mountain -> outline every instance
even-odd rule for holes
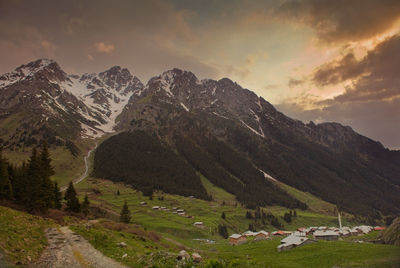
[[[182,157],[199,172],[215,184],[238,196],[243,195],[241,201],[253,204],[273,203],[276,198],[271,195],[272,185],[262,185],[260,177],[273,178],[337,204],[340,210],[367,215],[374,217],[380,217],[378,212],[399,214],[400,194],[400,152],[387,150],[380,143],[358,134],[349,127],[335,123],[305,124],[300,121],[291,119],[278,111],[264,99],[226,78],[217,81],[208,79],[199,81],[193,73],[176,69],[173,69],[151,79],[138,95],[133,96],[119,117],[119,121],[116,127],[119,131],[144,131],[159,138],[168,147],[178,152],[178,157]],[[278,203],[291,206],[297,202],[285,201],[281,197]],[[266,192],[273,198],[261,197]],[[262,189],[261,193],[256,194],[258,189]],[[108,167],[103,165],[103,171]],[[285,196],[279,192],[279,196]]]
[[[79,137],[97,137],[112,131],[116,118],[132,95],[143,87],[142,83],[127,70],[116,66],[98,74],[70,75],[64,72],[56,62],[44,58],[16,68],[13,72],[0,76],[0,123],[1,127],[0,136],[0,145],[6,149],[16,150],[36,144],[42,139],[46,139],[50,144],[61,145],[67,144]]]
[[[8,150],[16,150],[36,144],[42,139],[47,139],[51,145],[68,145],[78,137],[99,137],[105,133],[115,131],[119,133],[100,144],[95,154],[94,171],[95,176],[128,183],[148,194],[154,189],[206,199],[210,198],[201,183],[201,176],[236,196],[238,201],[250,207],[276,204],[294,208],[305,208],[306,206],[279,188],[273,181],[277,180],[336,204],[340,210],[376,218],[389,214],[400,214],[400,151],[389,151],[379,143],[357,133],[349,127],[335,123],[309,124],[288,117],[275,109],[269,102],[227,78],[217,80],[205,79],[200,81],[193,73],[177,69],[170,70],[150,79],[145,86],[126,69],[116,66],[98,74],[70,75],[64,72],[55,61],[39,60],[19,67],[15,71],[0,76],[0,146]]]

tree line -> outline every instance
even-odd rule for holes
[[[51,180],[51,176],[54,175],[54,170],[51,164],[51,160],[47,143],[43,142],[39,153],[37,148],[33,148],[31,155],[28,161],[19,166],[10,164],[7,159],[3,157],[0,150],[0,200],[8,200],[20,205],[29,212],[39,211],[45,213],[51,208],[58,209],[62,209],[62,195],[57,183]],[[80,204],[75,190],[71,181],[64,197],[66,201],[65,210],[75,212],[82,212],[87,216],[90,203],[86,195],[83,204]]]

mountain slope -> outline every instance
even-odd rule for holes
[[[116,129],[132,131],[138,129],[156,133],[161,138],[179,149],[173,137],[190,137],[195,149],[199,148],[220,165],[230,174],[235,167],[233,163],[222,165],[217,151],[212,152],[203,141],[210,138],[232,149],[229,153],[247,158],[254,166],[282,182],[313,194],[338,205],[339,209],[371,216],[373,218],[379,217],[379,211],[385,214],[400,212],[400,157],[400,152],[387,150],[381,144],[358,134],[348,127],[335,123],[327,123],[316,125],[312,123],[307,125],[287,117],[262,98],[228,79],[199,81],[193,73],[174,69],[151,79],[140,93],[132,98],[121,114]],[[187,161],[193,165],[192,160],[186,155]]]
[[[59,145],[67,144],[71,140],[81,137],[97,137],[102,135],[106,132],[111,132],[117,117],[133,93],[142,88],[142,83],[127,70],[119,67],[114,67],[102,73],[78,76],[65,73],[55,61],[42,59],[18,67],[15,71],[0,76],[0,124],[2,128],[0,132],[0,146],[7,149],[16,150],[36,144],[42,139],[46,139],[50,144]]]
[[[238,199],[252,206],[279,203],[289,206],[303,206],[270,183],[271,177],[303,191],[308,192],[337,205],[339,209],[379,218],[381,214],[400,214],[400,151],[390,151],[377,142],[358,134],[349,127],[334,123],[306,124],[288,117],[278,111],[264,99],[226,78],[218,80],[205,79],[200,81],[193,73],[177,69],[170,70],[150,79],[145,86],[126,69],[116,66],[98,74],[68,75],[52,60],[39,60],[19,67],[14,71],[0,77],[0,147],[7,150],[22,151],[44,139],[54,146],[66,146],[76,153],[73,141],[77,139],[97,137],[112,131],[133,133],[110,140],[108,145],[118,157],[118,150],[124,150],[124,143],[136,143],[138,139],[136,134],[138,130],[146,137],[152,137],[149,142],[169,156],[169,161],[187,169],[192,186],[184,184],[182,173],[174,187],[188,190],[193,194],[194,185],[199,185],[199,178],[192,173],[199,172],[213,183],[236,195]],[[155,168],[166,171],[166,167],[155,164],[144,169],[139,177],[159,177],[150,169]],[[103,150],[104,155],[96,155],[103,160],[101,168],[112,168],[117,162],[107,161],[107,150]],[[146,151],[135,150],[128,152],[136,157],[144,156]],[[202,187],[198,186],[198,195],[207,198]],[[146,187],[162,187],[153,183],[146,182]],[[112,178],[122,180],[118,173],[112,173]],[[169,181],[165,178],[163,185]]]

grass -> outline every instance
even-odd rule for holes
[[[336,206],[321,199],[309,193],[305,192],[303,192],[295,188],[280,182],[277,182],[278,186],[297,199],[307,204],[310,210],[320,213],[330,215],[335,215]]]
[[[398,253],[398,248],[393,246],[370,244],[362,244],[340,241],[319,241],[315,243],[296,248],[288,251],[281,252],[277,252],[276,248],[280,243],[280,239],[274,239],[269,241],[254,242],[239,246],[229,246],[225,244],[220,244],[216,245],[214,250],[209,253],[210,257],[222,259],[228,262],[237,263],[239,267],[286,267],[290,268],[301,267],[315,268],[334,267],[394,267],[399,264],[400,260]]]
[[[72,180],[79,177],[85,171],[84,157],[90,149],[94,148],[96,141],[91,139],[82,139],[75,142],[81,153],[81,154],[75,157],[64,147],[49,147],[50,155],[52,160],[52,164],[54,168],[55,174],[52,178],[53,180],[58,182],[59,186],[63,186],[68,184]],[[25,148],[25,151],[17,151],[3,150],[3,156],[8,159],[9,162],[15,165],[21,165],[23,161],[28,161],[31,154],[32,148]],[[91,154],[91,162],[93,159],[93,154]]]
[[[201,174],[197,173],[200,177],[202,183],[208,194],[212,196],[213,200],[219,203],[225,202],[226,204],[233,205],[237,203],[236,198],[234,195],[227,192],[223,189],[218,187],[213,184],[205,177]]]
[[[85,237],[96,249],[100,250],[103,254],[124,264],[134,267],[142,267],[145,263],[152,264],[148,257],[153,253],[159,251],[173,251],[177,252],[179,249],[169,241],[164,239],[158,234],[154,232],[148,232],[138,226],[122,224],[103,220],[90,227],[89,229],[82,225],[71,226],[70,228],[75,232]],[[121,247],[117,245],[122,242],[126,243],[127,247]],[[127,257],[123,257],[126,253]]]
[[[243,232],[247,230],[250,223],[254,223],[254,220],[245,219],[247,209],[241,206],[227,205],[223,205],[218,202],[210,202],[198,199],[166,194],[162,194],[164,200],[158,200],[158,195],[154,195],[153,201],[126,185],[105,180],[89,178],[76,186],[82,196],[87,192],[90,200],[95,204],[99,204],[108,210],[111,210],[118,214],[126,200],[133,216],[133,222],[151,230],[154,230],[169,235],[175,239],[182,239],[187,244],[187,239],[200,238],[221,239],[217,232],[218,225],[223,224],[227,226],[229,233]],[[279,217],[282,224],[285,224],[283,229],[292,230],[302,226],[337,226],[337,217],[320,214],[308,210],[306,211],[297,210],[297,217],[293,218],[292,223],[287,223],[281,218],[288,209],[282,207],[274,206],[265,208],[265,211],[270,212]],[[168,208],[177,207],[184,209],[188,215],[194,216],[192,218],[185,218],[172,213],[171,211],[154,211],[151,206],[164,206]],[[193,226],[194,221],[202,221],[206,227],[205,229],[200,229]],[[264,229],[268,231],[276,230],[276,228],[270,225],[266,225]],[[148,202],[147,206],[139,206],[142,201]],[[221,213],[225,211],[226,219],[221,218]],[[92,189],[96,189],[101,194],[95,194]],[[115,195],[119,189],[120,195]]]
[[[228,195],[203,178],[202,180],[207,190],[216,193],[221,193],[222,198],[215,202],[211,202],[180,196],[165,194],[155,194],[152,200],[130,187],[123,184],[100,179],[89,178],[77,186],[80,195],[88,193],[90,200],[108,210],[114,211],[117,216],[126,200],[132,213],[132,223],[146,229],[155,231],[163,236],[163,241],[173,241],[174,246],[170,248],[157,245],[143,250],[143,246],[140,240],[129,241],[130,237],[120,233],[110,234],[107,241],[94,240],[95,234],[81,232],[92,243],[100,243],[96,247],[107,255],[128,264],[140,267],[140,260],[148,260],[157,256],[169,259],[161,253],[166,250],[176,252],[176,245],[180,245],[191,252],[197,251],[207,259],[218,259],[227,265],[242,267],[330,267],[334,266],[345,267],[358,267],[362,266],[375,267],[393,267],[400,262],[398,255],[398,247],[365,243],[361,244],[350,241],[322,241],[286,252],[277,253],[276,246],[280,243],[280,239],[258,242],[251,242],[247,244],[235,247],[228,245],[227,240],[219,236],[217,232],[217,224],[226,224],[229,234],[247,230],[248,224],[255,221],[244,218],[247,209],[239,205],[221,205],[222,201],[230,204]],[[297,211],[297,216],[291,223],[287,223],[280,219],[285,229],[292,230],[304,226],[338,226],[337,217],[319,213],[311,210]],[[122,252],[115,248],[107,248],[103,245],[115,243],[121,236],[128,239],[126,243],[132,243],[132,248],[137,248],[138,255],[128,260],[122,260]],[[181,217],[168,211],[154,211],[151,206],[164,206],[168,208],[177,207],[182,208],[194,218]],[[264,209],[280,217],[289,209],[273,206]],[[193,226],[194,221],[201,221],[205,223],[206,229],[200,229]],[[216,244],[207,244],[195,239],[204,238],[215,240]],[[272,226],[268,225],[263,229],[270,231],[277,230]],[[105,234],[110,231],[98,229],[93,231]],[[344,225],[353,226],[355,223],[344,221]],[[226,215],[226,221],[220,217],[223,211]],[[141,201],[147,202],[147,206],[139,206]],[[365,238],[376,235],[372,233]],[[162,195],[164,200],[157,199]],[[97,195],[91,189],[96,189]],[[120,195],[115,194],[119,191]]]
[[[16,263],[26,264],[30,262],[29,260],[35,261],[47,245],[47,241],[44,232],[45,228],[56,226],[56,225],[53,221],[8,208],[0,206],[0,248],[5,254],[9,262]]]

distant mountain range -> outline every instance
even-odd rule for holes
[[[209,79],[199,80],[193,73],[177,69],[170,70],[150,79],[145,85],[127,70],[116,66],[98,74],[68,75],[52,60],[38,60],[19,67],[15,71],[0,76],[0,146],[6,150],[19,150],[36,144],[43,138],[55,146],[72,146],[74,140],[80,137],[98,137],[106,133],[115,131],[119,133],[108,139],[99,146],[95,155],[94,175],[109,179],[127,182],[146,192],[156,189],[184,195],[193,195],[205,199],[210,199],[200,181],[201,175],[216,185],[237,196],[239,201],[251,207],[259,205],[278,204],[290,207],[305,208],[303,204],[287,194],[273,183],[273,178],[333,203],[341,210],[376,218],[383,214],[400,214],[400,151],[392,151],[385,148],[379,143],[357,133],[349,127],[336,123],[306,124],[288,117],[278,111],[269,103],[261,97],[226,78],[217,81]]]

